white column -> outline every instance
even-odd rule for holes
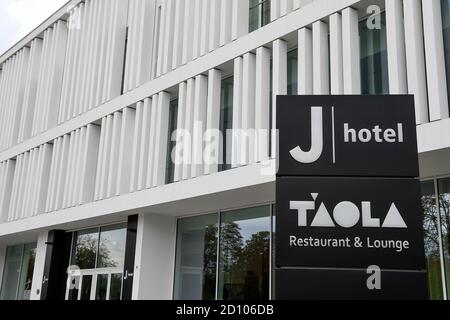
[[[186,94],[186,105],[184,127],[185,130],[183,154],[183,167],[182,180],[190,179],[191,175],[192,153],[192,145],[193,123],[194,105],[195,89],[196,83],[195,79],[190,79],[187,81]]]
[[[230,22],[232,19],[232,10],[233,0],[221,0],[221,10],[220,31],[220,46],[222,46],[230,42],[231,40],[231,29]]]
[[[151,188],[153,185],[154,164],[155,160],[156,146],[156,134],[158,117],[157,112],[158,114],[158,106],[159,96],[160,95],[156,94],[152,96],[152,100],[150,120],[149,142],[148,153],[147,168],[146,189]]]
[[[182,62],[183,46],[183,33],[184,25],[185,5],[186,1],[175,1],[176,9],[175,7],[174,34],[174,38],[172,58],[172,69],[177,68]]]
[[[278,39],[273,42],[273,65],[272,70],[273,76],[272,87],[273,85],[272,92],[273,95],[272,100],[272,123],[271,142],[272,140],[271,149],[271,157],[274,158],[277,156],[277,134],[276,130],[277,106],[277,95],[287,95],[287,42],[280,39]]]
[[[252,53],[246,53],[243,58],[243,81],[242,98],[243,96],[242,105],[242,127],[244,135],[242,136],[241,145],[241,152],[243,153],[241,159],[241,165],[247,165],[255,162],[255,137],[252,132],[255,127],[255,98],[256,64],[256,56]]]
[[[208,86],[208,78],[202,75],[198,75],[195,79],[195,88],[193,118],[192,145],[192,155],[191,178],[197,177],[203,174],[204,170],[203,165],[203,136],[206,126]]]
[[[207,115],[207,133],[206,137],[205,160],[204,174],[206,175],[218,172],[219,159],[221,142],[220,137],[220,119],[221,97],[221,81],[222,74],[220,70],[214,69],[209,71],[208,78],[208,92]]]
[[[347,8],[342,11],[342,23],[343,45],[343,58],[344,90],[344,94],[360,94],[361,92],[360,58],[359,47],[359,36],[358,13],[355,9]]]
[[[344,94],[343,75],[343,65],[342,42],[342,17],[340,13],[336,13],[330,16],[329,28],[330,34],[330,72],[331,94]]]
[[[443,31],[441,9],[440,1],[422,1],[424,25],[425,53],[426,58],[429,108],[430,116],[430,121],[444,119],[449,117],[447,86],[447,82],[445,68],[445,63],[443,39]]]
[[[142,119],[142,129],[140,146],[139,167],[138,181],[137,186],[137,190],[141,190],[145,188],[147,175],[149,156],[150,131],[152,108],[153,103],[153,99],[148,98],[144,100]]]
[[[291,12],[293,8],[293,0],[281,0],[280,7],[280,15],[283,16]]]
[[[117,112],[114,114],[113,127],[112,137],[111,144],[111,156],[109,168],[108,181],[107,198],[114,196],[116,192],[117,181],[118,177],[118,162],[120,146],[120,141],[122,125],[122,112]]]
[[[312,30],[305,28],[301,28],[298,33],[298,93],[304,95],[313,94],[313,49]]]
[[[211,5],[209,17],[210,21],[209,22],[210,29],[209,36],[209,51],[213,51],[214,50],[219,46],[220,40],[221,18],[221,0],[209,0],[211,1]]]
[[[273,21],[279,18],[280,16],[280,1],[282,0],[271,0],[270,3],[270,7],[271,21]]]
[[[233,127],[232,150],[232,167],[234,168],[239,165],[240,153],[240,142],[239,135],[235,134],[242,129],[242,103],[243,99],[242,97],[243,75],[243,57],[239,57],[234,60],[234,74],[233,97]]]
[[[163,69],[163,73],[167,73],[171,69],[173,60],[174,37],[174,33],[175,21],[174,22],[175,14],[175,0],[165,0],[165,15],[164,42],[164,56]]]
[[[318,21],[313,24],[313,70],[314,94],[329,94],[329,59],[328,36],[328,29],[327,24],[321,21]]]
[[[163,216],[151,214],[140,214],[138,222],[134,276],[132,300],[168,300],[172,299],[173,293],[173,287],[175,256],[176,234],[176,219],[172,217]]]
[[[255,128],[257,140],[257,156],[256,160],[257,162],[268,160],[270,155],[269,145],[270,123],[270,60],[270,50],[264,47],[259,47],[256,52],[256,73],[255,80],[256,78],[255,95]]]
[[[195,0],[195,9],[193,13],[194,15],[190,18],[191,20],[193,16],[194,22],[193,20],[194,25],[193,34],[193,42],[192,46],[193,46],[192,58],[195,59],[199,57],[200,56],[201,36],[202,32],[201,28],[202,24],[202,4],[203,0]]]
[[[417,124],[427,123],[429,120],[428,108],[427,89],[425,65],[425,60],[422,23],[421,0],[410,0],[403,2],[404,8],[404,20],[406,52],[408,91],[409,94],[414,94],[415,98],[416,118]]]
[[[33,275],[31,290],[30,300],[40,300],[44,271],[46,255],[47,246],[46,244],[48,240],[48,231],[44,231],[39,234],[37,242],[35,261]]]
[[[249,29],[249,1],[237,0],[233,0],[232,17],[232,41],[248,33]]]
[[[152,186],[155,187],[165,184],[166,170],[167,150],[168,136],[169,114],[170,98],[170,94],[165,92],[161,92],[158,98],[156,130],[154,156],[153,179]]]
[[[115,191],[116,195],[124,194],[129,192],[130,181],[131,173],[131,169],[134,164],[132,160],[134,130],[136,119],[136,111],[133,109],[128,107],[123,110],[123,114],[122,127],[121,131],[119,152],[118,173],[118,178]]]
[[[183,43],[182,60],[182,64],[186,64],[188,62],[192,60],[193,47],[194,23],[193,19],[195,10],[195,0],[185,0],[185,7],[183,29],[184,27],[183,36]]]
[[[202,56],[206,54],[209,50],[210,31],[211,25],[210,27],[211,13],[210,8],[211,2],[214,0],[202,0],[201,17],[201,25],[200,30],[201,28],[200,51],[200,55]]]
[[[131,166],[130,171],[131,169],[130,181],[129,185],[128,192],[134,192],[137,190],[137,186],[139,178],[139,161],[141,150],[141,144],[143,121],[143,110],[144,102],[140,100],[136,105],[136,111],[134,128],[133,133],[132,149],[131,160]]]
[[[406,54],[405,51],[405,40],[403,18],[402,0],[391,0],[386,2],[386,28],[388,60],[389,78],[389,92],[392,94],[407,94]]]

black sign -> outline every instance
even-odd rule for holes
[[[277,128],[279,132],[279,176],[354,176],[377,177],[417,177],[419,173],[414,100],[413,96],[403,96],[277,96]]]
[[[423,229],[423,216],[420,203],[420,183],[416,179],[419,175],[414,100],[413,96],[278,96],[277,101],[277,128],[279,132],[279,158],[276,188],[276,237],[277,299],[427,299]]]
[[[276,292],[277,290],[277,298],[283,300],[406,300],[424,300],[428,299],[427,292],[427,276],[425,272],[391,271],[377,270],[376,267],[359,270],[341,270],[319,269],[279,269],[276,271],[277,281]]]
[[[276,214],[277,212],[276,239],[277,257],[276,262],[277,266],[364,268],[374,264],[386,269],[411,269],[420,270],[425,269],[423,230],[423,221],[420,209],[420,183],[413,179],[388,179],[285,177],[277,179],[276,191],[277,195]]]

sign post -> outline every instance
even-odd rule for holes
[[[412,96],[279,96],[277,102],[277,128],[279,132],[279,169],[277,174],[276,209],[277,214],[276,241],[276,279],[278,299],[428,299],[427,288],[423,232],[423,220],[420,204],[420,190],[414,100]]]

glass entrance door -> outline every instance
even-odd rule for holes
[[[66,300],[78,300],[82,301],[93,300],[120,300],[121,298],[123,278],[121,269],[109,269],[107,270],[94,270],[72,271],[70,276],[68,277],[68,281],[66,289]]]
[[[70,266],[68,272],[68,279],[66,287],[66,300],[120,300],[122,295],[123,275],[126,235],[126,224],[115,225],[89,229],[73,232],[72,237],[72,242]]]

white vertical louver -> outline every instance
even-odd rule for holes
[[[25,153],[17,157],[12,186],[11,200],[9,208],[7,221],[14,221],[31,217],[44,213],[48,187],[53,148],[53,144],[44,144]],[[8,185],[12,181],[7,181]],[[7,173],[11,175],[12,172]]]
[[[97,170],[97,164],[100,135],[100,126],[91,124],[74,131],[69,134],[54,140],[54,147],[49,174],[49,178],[48,193],[46,199],[45,212],[51,212],[80,205],[94,201],[95,178]]]
[[[128,8],[128,0],[88,0],[84,3],[81,3],[70,12],[67,57],[61,95],[58,122],[63,123],[102,104],[121,94],[127,24]]]

